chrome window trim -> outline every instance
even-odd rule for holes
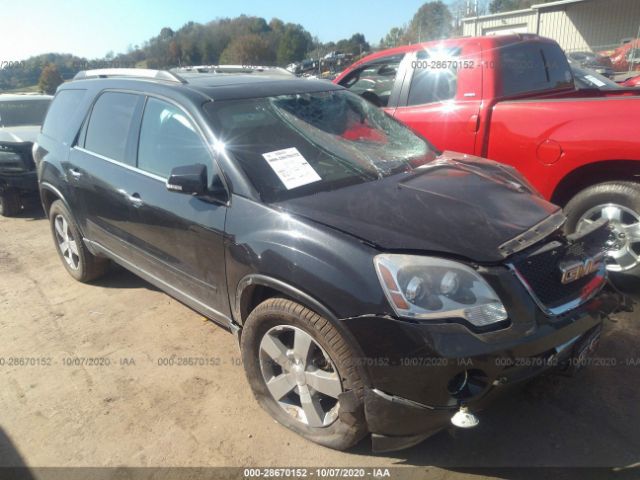
[[[208,140],[207,132],[217,141],[218,137],[207,124],[204,128],[186,108],[174,99],[157,92],[147,92],[126,88],[105,88],[95,95],[86,114],[81,126],[80,132],[86,122],[88,127],[95,104],[102,95],[106,93],[123,93],[141,96],[145,98],[139,128],[141,129],[148,98],[154,98],[174,106],[183,112],[187,117],[190,122],[195,128],[203,144],[206,148],[209,154],[210,165],[206,165],[217,172],[227,192],[228,198],[231,199],[231,189],[225,174],[216,158],[216,155],[224,155],[228,162],[229,160],[226,152],[222,153],[216,152]],[[122,166],[136,172],[166,183],[168,179],[139,168],[91,151],[77,144],[78,139],[76,137],[73,147],[102,159]],[[138,142],[135,149],[136,153],[136,164],[140,139],[138,135]],[[227,205],[231,204],[228,200]]]
[[[138,168],[117,160],[111,158],[86,149],[82,147],[75,145],[72,149],[91,155],[100,159],[134,172],[138,173],[163,183],[166,185],[167,179],[155,174],[146,171]]]

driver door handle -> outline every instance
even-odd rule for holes
[[[122,189],[118,191],[123,194],[131,204],[135,207],[139,207],[143,205],[143,201],[139,193],[136,192],[132,194],[128,194],[125,190]]]
[[[74,168],[69,169],[68,171],[70,174],[74,179],[78,179],[83,176],[83,174],[79,169],[74,167]]]

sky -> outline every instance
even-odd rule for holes
[[[90,59],[104,57],[108,51],[125,52],[128,46],[138,45],[158,34],[165,25],[175,30],[189,21],[204,23],[220,17],[233,17],[243,14],[264,17],[267,21],[276,16],[286,22],[299,23],[324,42],[346,38],[357,32],[362,32],[370,43],[377,43],[392,27],[406,24],[426,0],[320,0],[309,1],[277,0],[262,1],[258,0],[136,0],[132,1],[112,0],[0,0],[0,62],[24,59],[34,55],[51,52],[72,54]]]

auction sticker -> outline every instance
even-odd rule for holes
[[[262,155],[277,175],[287,189],[289,190],[321,180],[321,178],[313,168],[300,153],[296,147],[265,153]]]

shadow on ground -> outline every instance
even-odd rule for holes
[[[8,480],[15,479],[31,480],[34,479],[22,456],[7,433],[0,426],[0,478]]]
[[[133,289],[144,288],[151,291],[160,291],[158,288],[140,277],[120,266],[112,262],[109,272],[104,276],[90,283],[98,287],[120,289]]]

